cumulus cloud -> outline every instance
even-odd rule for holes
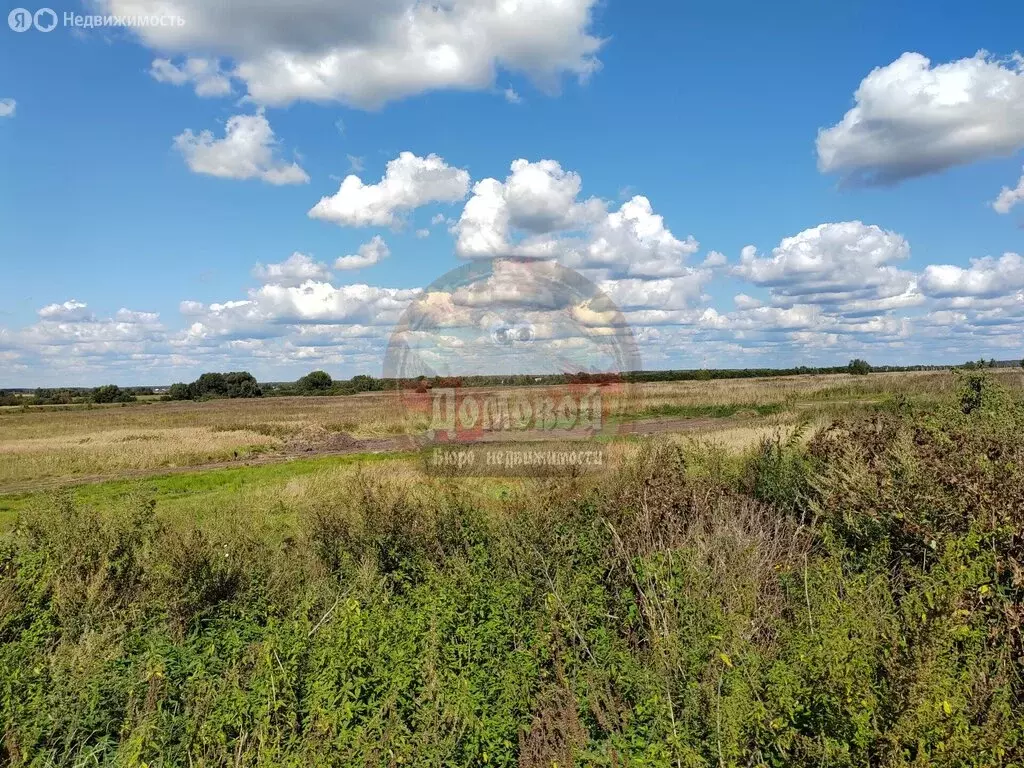
[[[597,279],[681,277],[689,273],[684,260],[700,248],[692,237],[680,241],[665,225],[663,217],[655,213],[648,198],[636,196],[622,204],[617,210],[609,210],[611,204],[599,198],[581,198],[582,180],[578,174],[564,170],[558,162],[552,160],[528,161],[520,158],[511,164],[511,172],[503,182],[492,178],[479,181],[454,228],[457,254],[464,258],[512,257],[559,260],[567,266],[587,271]]]
[[[694,271],[688,276],[656,279],[652,280],[633,278],[601,281],[600,287],[621,310],[641,309],[676,310],[691,308],[702,299],[705,287],[712,277],[711,273],[706,271]]]
[[[642,196],[635,196],[616,211],[609,212],[596,223],[589,232],[589,240],[582,248],[572,251],[565,261],[571,265],[581,269],[598,270],[609,277],[636,277],[651,278],[680,277],[688,275],[691,271],[684,263],[686,258],[699,250],[699,244],[691,235],[680,241],[665,225],[663,217],[655,213],[649,200]]]
[[[260,104],[284,105],[296,100],[331,101],[372,109],[392,100],[436,89],[492,89],[499,69],[523,73],[550,90],[565,73],[585,79],[599,67],[596,55],[603,42],[592,33],[592,12],[598,0],[533,0],[511,3],[500,0],[466,0],[429,4],[414,0],[378,0],[360,3],[349,0],[309,0],[298,6],[245,0],[98,0],[101,11],[121,15],[178,15],[187,21],[182,25],[140,27],[136,33],[153,49],[178,53],[227,56],[237,62],[231,74],[246,83],[249,97]]]
[[[0,118],[7,117],[13,117],[16,112],[16,100],[12,98],[0,99]]]
[[[410,301],[421,293],[419,289],[396,289],[357,284],[336,287],[326,282],[308,281],[298,286],[268,284],[249,292],[248,298],[212,304],[193,322],[183,338],[188,343],[211,339],[256,339],[283,336],[292,331],[291,326],[330,324],[387,327],[394,324]]]
[[[920,301],[914,274],[894,266],[909,257],[910,245],[899,234],[857,221],[822,224],[786,238],[767,256],[759,256],[752,245],[742,249],[740,263],[732,269],[733,274],[759,286],[768,288],[775,305],[783,306],[798,303],[831,305],[838,311],[857,313],[877,311],[912,305]]]
[[[712,250],[707,255],[702,264],[703,267],[709,269],[718,269],[727,266],[728,261],[726,256],[720,252]]]
[[[370,241],[360,246],[357,254],[339,257],[333,267],[338,270],[356,270],[375,265],[390,255],[390,251],[385,241],[379,235],[373,237]]]
[[[700,325],[705,328],[719,330],[773,332],[811,329],[823,325],[823,313],[820,307],[805,304],[785,308],[772,306],[749,306],[732,313],[720,313],[713,308],[708,308],[700,317]]]
[[[1024,289],[1024,257],[1015,253],[1007,253],[999,258],[987,257],[971,260],[969,267],[965,269],[954,265],[930,265],[925,268],[920,283],[922,291],[928,296],[940,298],[957,297],[977,297],[988,298],[1006,295]]]
[[[180,86],[190,82],[199,97],[217,97],[230,95],[232,90],[229,75],[222,71],[219,60],[192,57],[188,57],[179,65],[174,64],[170,59],[158,58],[153,61],[149,73],[155,80]]]
[[[490,178],[478,182],[455,227],[457,252],[464,258],[487,258],[508,256],[549,257],[556,255],[557,242],[551,235],[569,230],[578,230],[604,213],[604,204],[597,199],[577,200],[583,182],[578,174],[563,170],[558,162],[551,160],[529,161],[517,158],[511,165],[511,172],[503,182]]]
[[[383,177],[378,183],[367,185],[356,175],[349,175],[343,180],[337,193],[323,198],[308,212],[309,217],[331,222],[343,226],[363,227],[368,226],[391,226],[396,224],[402,214],[423,205],[436,202],[449,203],[464,199],[468,191],[470,179],[467,171],[450,166],[439,156],[432,154],[424,158],[409,152],[404,152],[388,163]]]
[[[1016,205],[1024,200],[1024,175],[1022,175],[1015,188],[1003,187],[997,198],[993,203],[993,207],[998,213],[1007,214]]]
[[[261,112],[253,115],[237,115],[228,119],[224,138],[216,139],[211,131],[205,130],[196,135],[190,128],[174,139],[174,146],[183,156],[192,172],[220,177],[243,180],[256,178],[273,185],[304,184],[309,182],[309,175],[296,163],[288,163],[275,156],[278,142],[266,117]]]
[[[45,306],[38,311],[39,317],[44,320],[74,322],[88,322],[94,319],[93,314],[89,311],[86,303],[73,299],[60,303],[55,303]]]
[[[35,375],[47,368],[71,369],[76,367],[91,366],[98,371],[139,360],[140,356],[150,355],[159,350],[166,340],[166,332],[158,313],[121,309],[112,317],[98,317],[90,311],[85,303],[73,300],[47,305],[38,311],[39,321],[13,333],[0,328],[0,349],[6,348],[11,355],[28,364]],[[63,384],[78,382],[64,380]]]
[[[289,286],[300,285],[308,280],[321,281],[329,280],[331,276],[329,269],[326,265],[315,261],[312,257],[295,251],[285,262],[265,265],[257,264],[253,270],[253,276],[260,280],[265,284],[273,284]]]
[[[159,322],[159,313],[130,310],[126,308],[120,308],[115,315],[115,320],[120,323],[147,325],[155,324]]]
[[[736,308],[742,310],[749,309],[753,309],[764,306],[764,302],[748,295],[743,293],[734,295],[734,301]]]
[[[933,66],[930,60],[919,53],[907,52],[889,65],[874,69],[861,83],[854,96],[855,104],[837,124],[819,132],[817,140],[818,166],[822,172],[839,174],[849,184],[889,184],[989,157],[1010,155],[1024,146],[1024,58],[1019,53],[1000,60],[981,50],[973,57]]]

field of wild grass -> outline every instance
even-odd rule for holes
[[[341,433],[359,438],[403,434],[408,429],[389,395],[363,395],[347,397],[304,397],[133,404],[122,407],[79,408],[64,410],[37,408],[0,410],[0,492],[9,486],[30,487],[33,481],[115,475],[126,470],[155,470],[232,461],[317,446]]]
[[[608,472],[544,479],[428,478],[409,457],[335,456],[85,485],[66,491],[26,494],[9,503],[10,524],[0,538],[0,764],[148,766],[1012,766],[1024,764],[1024,421],[1019,374],[968,373],[709,383],[650,386],[635,417],[700,420],[701,429],[614,442]],[[245,431],[286,440],[252,424],[333,423],[344,404],[310,402],[229,403],[69,412],[48,430],[23,421],[17,441],[207,428],[211,436]]]
[[[58,485],[62,482],[105,479],[123,475],[298,454],[337,447],[339,439],[382,440],[423,431],[427,423],[414,421],[389,393],[372,393],[345,397],[300,397],[165,403],[152,402],[110,407],[58,409],[42,407],[0,409],[0,494]],[[823,422],[838,415],[875,407],[896,396],[927,402],[951,393],[955,377],[949,372],[859,375],[834,375],[643,384],[631,387],[623,403],[625,421],[664,419],[693,422],[676,426],[689,432],[727,434],[729,442],[744,445],[777,427],[790,428],[801,421]],[[1024,371],[999,370],[996,375],[1010,390],[1024,389]]]

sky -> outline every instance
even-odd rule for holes
[[[476,353],[492,332],[510,291],[533,302],[516,322],[531,324],[530,342],[561,353],[609,331],[593,299],[548,290],[543,307],[535,300],[554,263],[585,278],[628,327],[643,368],[840,366],[856,356],[875,364],[935,364],[1024,357],[1024,64],[1020,51],[1024,8],[1019,2],[794,2],[617,0],[312,0],[274,5],[256,0],[90,0],[42,9],[8,4],[8,25],[0,28],[0,387],[165,384],[213,370],[249,370],[261,380],[291,380],[317,368],[340,378],[383,373],[388,343],[413,310],[433,317],[430,344],[462,349],[448,371],[491,373]],[[436,289],[452,269],[498,259],[469,312],[456,291]],[[477,329],[478,337],[448,333],[455,317]]]

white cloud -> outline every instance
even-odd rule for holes
[[[914,274],[893,266],[909,257],[910,247],[904,238],[896,233],[857,221],[822,224],[786,238],[767,256],[758,256],[753,245],[743,248],[740,262],[731,272],[756,285],[769,288],[774,305],[784,306],[796,303],[830,305],[838,311],[849,313],[867,313],[920,303]]]
[[[557,161],[549,160],[534,162],[520,159],[511,164],[511,174],[503,182],[486,178],[474,186],[473,192],[453,230],[457,237],[456,252],[463,258],[511,257],[541,259],[555,259],[596,279],[642,278],[651,279],[689,276],[693,271],[684,264],[687,257],[700,249],[693,236],[681,241],[665,226],[663,217],[655,213],[648,198],[637,195],[612,211],[609,202],[596,198],[581,198],[582,181],[578,174],[563,169]],[[711,255],[709,266],[719,262]]]
[[[431,232],[429,228],[422,228],[416,230],[415,235],[418,239],[425,239],[430,237]]]
[[[980,297],[985,298],[1003,296],[1024,289],[1024,257],[1015,253],[1007,253],[998,259],[991,257],[972,259],[967,269],[952,265],[929,265],[925,269],[920,282],[923,292],[930,296],[939,298],[954,297]]]
[[[432,154],[423,159],[409,152],[404,152],[388,163],[384,177],[377,184],[367,185],[356,175],[349,175],[343,180],[337,193],[321,199],[308,213],[309,217],[327,221],[343,226],[391,226],[397,223],[401,214],[423,205],[436,202],[457,202],[467,195],[470,178],[467,171],[449,166],[441,157]]]
[[[266,285],[249,292],[248,299],[209,304],[204,314],[198,317],[179,340],[182,345],[204,340],[273,338],[284,336],[295,331],[294,326],[325,324],[373,326],[385,329],[395,323],[410,301],[421,293],[419,289],[395,289],[356,284],[336,287],[326,282],[308,281],[300,286]]]
[[[692,237],[679,241],[665,225],[663,217],[655,213],[648,198],[637,195],[612,211],[609,202],[596,198],[581,198],[582,180],[578,174],[564,170],[558,162],[551,160],[532,162],[520,158],[511,164],[511,174],[503,182],[490,178],[478,182],[453,231],[456,235],[456,252],[463,258],[511,257],[541,259],[557,259],[565,265],[585,272],[596,279],[685,277],[693,271],[683,262],[700,248]]]
[[[189,57],[180,65],[175,65],[170,59],[158,58],[153,61],[149,73],[155,80],[179,86],[189,83],[193,84],[196,95],[203,97],[218,97],[230,95],[232,90],[229,75],[222,71],[219,60]]]
[[[211,131],[205,130],[197,134],[188,129],[174,139],[174,145],[183,155],[190,169],[194,172],[218,177],[243,180],[257,178],[274,185],[299,184],[308,183],[309,177],[297,163],[288,163],[275,156],[277,140],[266,117],[261,112],[253,115],[236,115],[227,120],[225,138],[216,139]]]
[[[159,322],[159,313],[137,311],[121,308],[115,315],[115,320],[120,323],[147,325],[152,325]]]
[[[982,50],[976,56],[934,66],[920,53],[906,53],[887,66],[876,68],[862,81],[854,96],[855,104],[838,124],[819,132],[817,140],[818,163],[820,171],[841,174],[845,182],[855,184],[888,184],[989,157],[1010,155],[1024,146],[1024,58],[1017,53],[1005,60],[995,59]]]
[[[730,313],[723,314],[712,308],[706,309],[700,320],[700,324],[706,328],[720,330],[769,332],[783,330],[794,330],[814,328],[823,324],[823,313],[819,307],[808,305],[798,305],[786,308],[766,306],[753,306]]]
[[[436,89],[490,89],[500,69],[524,73],[550,90],[566,72],[583,79],[600,67],[595,55],[603,42],[591,33],[592,12],[598,0],[460,0],[456,2],[426,3],[415,0],[377,0],[370,2],[307,0],[298,6],[246,0],[97,0],[102,11],[119,15],[178,15],[187,22],[183,25],[141,27],[136,31],[145,43],[160,51],[232,57],[237,63],[231,74],[246,83],[251,98],[261,104],[284,105],[296,100],[335,101],[372,109],[392,100]]]
[[[684,264],[686,258],[699,250],[699,244],[691,235],[680,241],[665,225],[663,217],[655,213],[648,198],[638,195],[622,204],[619,210],[608,213],[589,231],[589,240],[583,248],[574,251],[566,258],[566,263],[579,269],[598,270],[610,277],[635,277],[652,278],[679,277],[687,275],[692,271]]]
[[[38,312],[39,317],[44,320],[74,322],[91,322],[94,318],[86,303],[72,299],[62,303],[54,303],[41,308]]]
[[[35,360],[35,368],[47,365],[67,365],[75,361],[93,360],[105,366],[115,365],[149,349],[157,347],[165,341],[165,330],[157,313],[136,311],[122,308],[111,318],[99,318],[89,311],[85,303],[74,300],[49,305],[39,310],[40,321],[12,334],[0,333],[0,340],[8,339],[3,345],[17,350],[23,358]]]
[[[632,278],[602,281],[599,286],[621,310],[646,309],[665,310],[669,311],[692,308],[702,299],[705,287],[712,277],[711,272],[694,270],[687,276],[656,279],[646,279]]]
[[[529,161],[517,158],[511,165],[511,172],[503,183],[490,177],[477,183],[454,229],[457,236],[456,251],[464,258],[489,258],[503,256],[550,257],[557,255],[559,243],[553,234],[581,228],[604,213],[603,203],[595,199],[581,201],[577,199],[583,182],[577,173],[564,171],[558,162],[551,160]]]
[[[1015,188],[1003,187],[997,198],[993,203],[993,207],[998,213],[1007,214],[1016,205],[1024,200],[1024,175],[1022,175]]]
[[[295,251],[285,262],[265,265],[257,264],[253,271],[253,276],[260,280],[265,284],[273,284],[289,286],[300,285],[308,280],[321,281],[329,280],[331,275],[328,267],[324,264],[317,262],[309,256]]]
[[[503,93],[504,97],[509,103],[514,104],[520,104],[522,101],[521,95],[512,88],[506,88]]]
[[[511,172],[504,183],[503,196],[511,227],[533,234],[544,234],[578,228],[603,211],[603,206],[595,199],[579,202],[577,198],[582,187],[582,180],[577,173],[563,170],[557,161],[543,160],[532,163],[521,158],[512,163]]]
[[[16,112],[16,100],[12,98],[0,99],[0,118],[7,117],[13,117]]]
[[[712,250],[708,254],[702,263],[702,267],[709,269],[716,269],[727,266],[728,261],[726,256],[718,251]]]
[[[764,306],[763,302],[746,294],[740,294],[734,295],[734,302],[738,310],[754,309]]]
[[[357,254],[339,257],[334,264],[334,268],[340,270],[356,270],[375,265],[390,255],[390,251],[385,241],[379,235],[373,237],[370,241],[360,246]]]

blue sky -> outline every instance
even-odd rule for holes
[[[0,259],[0,386],[135,384],[190,379],[204,370],[249,369],[262,379],[288,379],[318,367],[340,376],[380,372],[387,336],[416,291],[470,259],[516,256],[553,258],[593,279],[618,305],[636,334],[646,367],[837,365],[857,355],[878,363],[1024,357],[1023,205],[1024,67],[1017,53],[1024,8],[1018,3],[688,3],[575,0],[451,0],[431,8],[410,0],[315,0],[271,11],[246,0],[102,0],[53,8],[62,22],[52,32],[0,30]],[[121,26],[66,26],[65,14],[119,18]],[[337,259],[362,253],[361,269],[335,269]],[[130,26],[134,18],[167,14],[165,25]]]

